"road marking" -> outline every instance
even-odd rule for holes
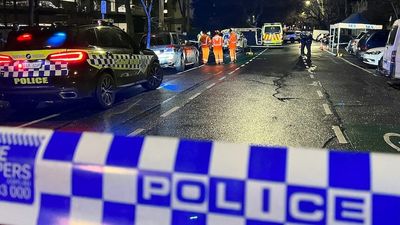
[[[162,119],[163,118],[167,117],[179,109],[181,108],[179,107],[175,107],[173,108],[161,115]]]
[[[223,80],[226,79],[226,76],[224,76],[218,79],[221,81]]]
[[[231,75],[235,72],[237,71],[235,70],[229,73],[227,74]]]
[[[240,66],[241,68],[245,66],[245,64],[244,64]]]
[[[386,133],[384,136],[384,140],[389,146],[393,148],[399,152],[400,152],[400,147],[394,144],[390,139],[390,137],[400,137],[400,134],[394,133]]]
[[[177,96],[172,96],[174,97],[171,97],[163,101],[162,104],[166,103],[170,101]]]
[[[318,90],[317,93],[320,98],[323,98],[323,96],[322,92]]]
[[[216,85],[216,83],[213,83],[208,86],[205,88],[209,89]]]
[[[363,70],[363,71],[368,73],[374,76],[379,76],[374,73],[370,71],[355,64],[341,57],[339,57],[340,59],[349,64],[359,69]],[[334,59],[330,58],[331,60],[337,64],[338,64]],[[328,51],[328,53],[332,54],[333,56],[334,54]]]
[[[204,65],[203,63],[203,65],[189,69],[188,70],[177,73],[178,75],[188,72],[198,69],[206,65]]]
[[[328,115],[332,115],[333,114],[328,104],[323,104],[323,108],[324,108],[326,114]]]
[[[339,126],[333,126],[332,129],[333,129],[338,140],[340,144],[347,144],[348,142],[344,136],[343,132],[342,131]]]
[[[215,74],[213,75],[218,75],[222,73],[224,71],[221,71]]]
[[[196,94],[190,97],[189,99],[192,100],[196,98],[200,95],[202,94],[200,93],[196,93]]]
[[[50,115],[49,116],[39,119],[33,121],[17,126],[17,128],[21,128],[29,126],[43,121],[53,118],[57,117],[61,115],[61,113],[56,114]]]
[[[247,65],[250,63],[248,62],[244,63]]]
[[[312,74],[310,74],[310,77],[311,79],[315,79],[315,76]]]
[[[136,136],[140,134],[146,130],[142,128],[138,128],[140,129],[137,129],[128,135],[129,136]]]

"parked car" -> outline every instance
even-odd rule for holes
[[[379,63],[382,59],[384,54],[384,52],[386,48],[384,47],[379,47],[377,48],[373,48],[366,51],[362,58],[364,63],[372,66],[376,66],[377,67]]]
[[[321,41],[319,39],[326,35],[329,35],[330,34],[329,30],[313,30],[313,39],[317,41]]]
[[[361,32],[360,34],[355,37],[355,38],[350,41],[349,40],[349,44],[346,49],[349,53],[354,54],[357,52],[357,46],[360,40],[366,33],[367,32]]]
[[[287,31],[289,32],[285,32],[284,37],[283,39],[284,43],[291,42],[291,43],[300,42],[300,32],[292,31]]]
[[[340,35],[339,46],[343,46],[348,45],[349,41],[353,39],[352,38],[350,35]],[[336,36],[333,43],[333,48],[336,48],[337,46],[338,37]]]
[[[58,9],[58,7],[54,5],[51,1],[39,1],[39,7],[43,8],[47,8]]]
[[[172,32],[162,32],[160,33],[151,35],[150,45],[150,49],[154,51],[157,56],[158,56],[161,67],[166,68],[175,68],[178,72],[184,71],[187,66],[195,66],[199,65],[199,51],[194,43],[188,40],[185,35],[180,34]],[[147,35],[144,35],[141,42],[141,46],[146,46],[147,40]]]
[[[389,32],[388,30],[380,30],[378,31],[370,31],[363,36],[360,40],[358,44],[357,51],[357,56],[361,58],[363,58],[363,56],[367,50],[374,48],[381,47],[385,47],[388,38]]]
[[[400,24],[400,20],[396,20],[393,25],[388,38],[385,48],[386,48],[384,53],[382,63],[381,61],[382,66],[382,70],[384,74],[389,76],[393,78],[400,78],[400,53],[399,49],[400,43],[400,30],[399,28]]]

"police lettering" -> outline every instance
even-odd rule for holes
[[[345,192],[341,191],[331,192],[328,197],[326,189],[322,188],[293,187],[289,185],[257,181],[246,181],[218,178],[204,179],[200,177],[187,175],[182,178],[163,173],[138,173],[138,202],[142,204],[171,207],[182,210],[191,210],[195,212],[213,212],[221,214],[245,216],[255,220],[269,222],[288,222],[306,224],[314,223],[323,224],[351,223],[370,224],[371,202],[369,195],[354,190]]]
[[[9,152],[10,148],[9,146],[0,146],[0,162],[6,162],[7,160],[8,150]]]
[[[29,84],[48,84],[48,78],[46,77],[35,77],[33,78],[14,78],[14,84],[20,84],[24,85]]]

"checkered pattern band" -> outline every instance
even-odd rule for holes
[[[67,76],[68,74],[68,67],[66,63],[56,62],[51,62],[47,60],[44,60],[41,66],[37,68],[32,68],[18,69],[18,64],[21,62],[14,62],[13,64],[9,64],[1,65],[0,68],[0,72],[2,76],[3,77],[10,78],[33,77],[39,77],[62,76]]]
[[[104,54],[103,55],[97,54],[89,54],[89,56],[88,63],[93,66],[105,68],[121,69],[134,70],[140,70],[141,72],[145,72],[153,57],[154,56],[148,55],[142,55],[120,54],[112,54],[108,55]]]
[[[22,130],[0,127],[0,131],[8,137],[10,133],[20,135],[37,135],[42,144],[33,155],[34,146],[27,147],[18,142],[13,144],[0,142],[0,168],[5,168],[7,162],[32,165],[32,198],[23,200],[28,195],[23,191],[14,193],[14,197],[5,198],[3,190],[10,183],[28,186],[27,182],[17,182],[23,178],[31,178],[24,173],[12,179],[11,172],[0,174],[0,223],[11,224],[83,224],[192,225],[266,225],[289,224],[362,224],[391,225],[400,224],[400,181],[395,173],[400,170],[400,156],[389,154],[265,147],[204,141],[196,141],[157,137],[119,137],[108,134],[55,132],[44,130]],[[8,178],[9,183],[4,182],[1,177]]]

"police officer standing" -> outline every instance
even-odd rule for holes
[[[301,55],[304,56],[305,54],[304,49],[307,48],[307,58],[310,59],[311,59],[311,50],[312,40],[312,36],[310,32],[303,31],[300,36],[301,38]]]

